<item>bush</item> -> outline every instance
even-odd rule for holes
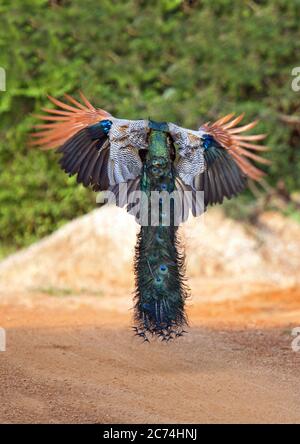
[[[21,246],[26,245],[51,232],[64,222],[93,208],[95,199],[91,191],[78,187],[73,179],[67,178],[57,165],[55,154],[29,149],[26,140],[34,119],[32,114],[46,104],[46,93],[59,97],[65,92],[75,94],[80,88],[97,105],[120,117],[161,119],[196,128],[200,122],[211,120],[229,111],[246,112],[248,120],[257,117],[261,119],[260,130],[269,134],[268,143],[273,149],[271,156],[273,164],[269,170],[271,184],[283,177],[289,190],[300,189],[300,165],[299,132],[279,121],[278,113],[293,114],[299,111],[299,95],[291,90],[291,69],[300,62],[295,58],[300,46],[298,18],[299,0],[233,2],[229,0],[199,1],[162,0],[158,1],[125,0],[121,2],[89,0],[82,2],[78,0],[2,0],[0,7],[1,20],[0,37],[0,65],[6,69],[8,91],[0,93],[0,235],[3,244]]]

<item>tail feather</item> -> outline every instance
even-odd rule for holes
[[[185,301],[189,294],[189,290],[186,283],[185,274],[185,258],[182,245],[175,227],[149,226],[142,227],[137,240],[135,260],[136,289],[135,296],[135,325],[136,334],[147,340],[149,336],[157,336],[163,340],[169,340],[182,335],[187,324],[187,318],[184,309]]]

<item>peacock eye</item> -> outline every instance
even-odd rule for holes
[[[202,145],[204,149],[205,150],[206,150],[213,146],[214,142],[215,142],[213,137],[211,135],[207,134],[205,134],[202,138]]]
[[[167,265],[163,264],[161,264],[159,268],[160,273],[162,274],[166,274],[168,270],[168,269]]]

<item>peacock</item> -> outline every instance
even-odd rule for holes
[[[242,134],[256,126],[257,121],[239,126],[245,115],[228,114],[213,123],[209,122],[203,124],[196,130],[187,129],[168,122],[157,122],[151,119],[131,120],[115,118],[107,111],[94,107],[81,91],[79,101],[66,93],[64,102],[48,95],[52,106],[42,109],[44,114],[36,116],[43,121],[34,126],[32,145],[47,149],[55,149],[60,154],[59,165],[69,176],[77,175],[77,182],[98,192],[103,192],[114,198],[116,204],[130,212],[141,226],[137,238],[134,262],[135,281],[134,304],[134,333],[146,341],[155,336],[166,341],[182,336],[188,325],[185,304],[190,292],[186,278],[184,249],[178,229],[191,212],[195,217],[201,215],[209,205],[221,204],[225,198],[230,199],[244,190],[249,180],[260,181],[265,173],[250,161],[266,164],[271,162],[256,153],[269,149],[257,143],[265,138],[265,134]]]

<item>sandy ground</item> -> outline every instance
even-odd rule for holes
[[[96,298],[94,304],[74,303],[73,297],[41,296],[42,303],[29,305],[9,304],[1,306],[0,325],[7,329],[7,351],[0,353],[0,423],[7,423],[120,423],[300,423],[300,352],[291,351],[291,329],[300,324],[300,289],[292,288],[285,291],[251,294],[240,299],[211,302],[191,303],[189,308],[190,328],[186,336],[168,344],[157,342],[143,344],[130,332],[131,312],[116,309],[118,302],[116,298],[110,309]]]
[[[173,343],[143,343],[130,330],[133,282],[132,263],[137,228],[129,215],[116,207],[94,211],[66,225],[49,237],[9,257],[0,263],[0,326],[7,330],[7,352],[0,352],[0,422],[11,423],[61,422],[86,423],[300,423],[300,353],[292,350],[292,329],[300,326],[300,225],[276,213],[264,213],[255,227],[228,219],[221,211],[210,210],[203,221],[194,219],[184,225],[182,232],[187,251],[187,271],[193,297],[188,304],[190,327],[188,334]]]

